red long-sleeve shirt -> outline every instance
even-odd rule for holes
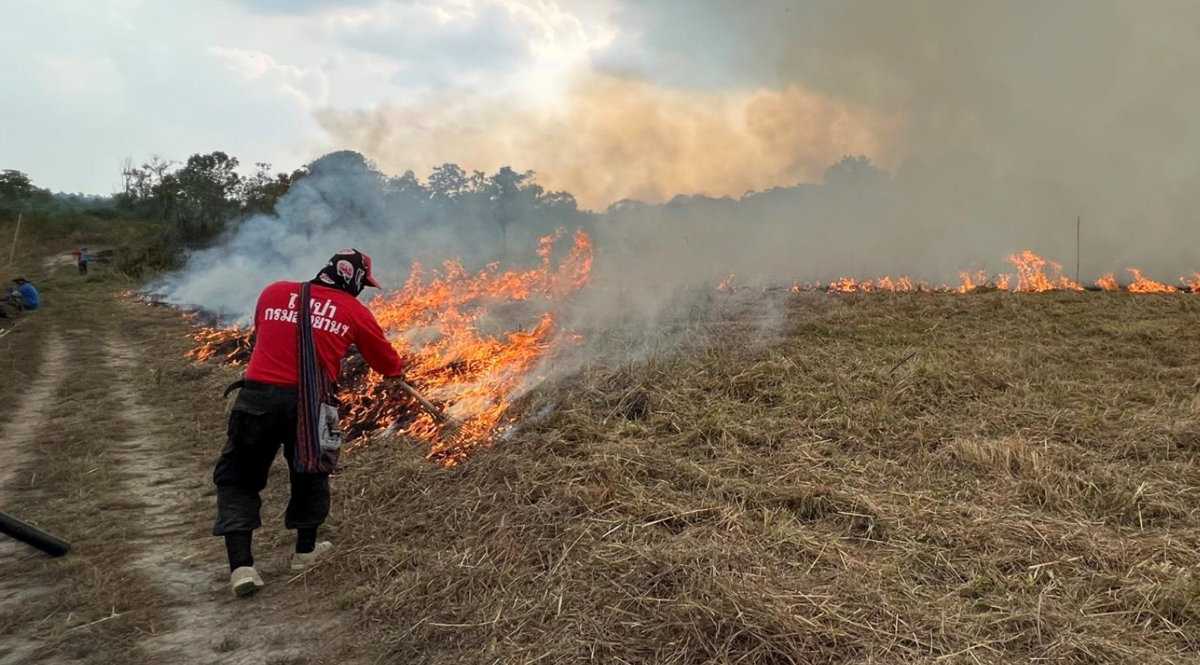
[[[310,288],[310,313],[313,325],[313,336],[319,362],[332,382],[339,377],[341,361],[352,343],[372,368],[387,377],[400,376],[403,366],[400,356],[385,337],[380,326],[369,309],[356,298],[340,290],[312,284]],[[246,373],[246,379],[274,385],[293,386],[298,385],[298,331],[296,326],[300,285],[296,282],[276,282],[267,287],[259,297],[255,317],[256,342]]]

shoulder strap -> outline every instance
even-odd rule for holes
[[[329,390],[328,380],[318,362],[311,321],[310,286],[309,282],[301,282],[299,292],[300,303],[297,311],[298,345],[298,391],[296,464],[300,472],[315,473],[332,471],[332,467],[323,461],[320,445],[320,421],[319,410]]]

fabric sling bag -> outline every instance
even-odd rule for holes
[[[299,362],[298,367],[298,392],[296,470],[302,473],[331,473],[337,465],[342,444],[342,436],[336,398],[332,384],[318,362],[313,333],[310,309],[310,283],[302,282],[300,290],[300,300],[297,325]]]

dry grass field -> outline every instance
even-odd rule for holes
[[[1179,295],[989,293],[972,295],[787,295],[782,333],[757,343],[751,322],[694,319],[704,343],[608,367],[601,363],[536,390],[522,405],[528,422],[506,440],[461,467],[441,469],[420,461],[405,444],[375,445],[352,456],[338,486],[337,533],[347,552],[337,563],[347,606],[357,606],[395,662],[824,663],[1195,663],[1200,639],[1200,531],[1196,511],[1200,491],[1200,298]]]
[[[0,607],[0,636],[41,659],[14,662],[165,662],[177,638],[195,662],[363,663],[1189,663],[1200,649],[1200,468],[1200,296],[1113,293],[983,294],[773,294],[696,308],[680,323],[679,345],[650,345],[633,360],[592,363],[534,389],[517,406],[521,421],[498,445],[453,468],[435,466],[411,440],[379,439],[347,456],[334,483],[334,510],[327,532],[339,547],[337,557],[299,580],[270,568],[267,589],[247,604],[226,597],[220,541],[206,536],[213,501],[207,473],[223,438],[225,404],[218,391],[237,371],[183,359],[190,324],[171,311],[122,299],[117,281],[72,282],[57,272],[37,277],[50,287],[43,319],[0,341],[1,436],[20,415],[8,386],[30,384],[58,344],[70,371],[54,380],[53,402],[6,491],[3,507],[72,540],[76,550],[65,559],[0,559],[6,589],[26,590],[28,600]],[[282,559],[290,542],[279,524],[287,485],[275,476],[256,547],[264,560]],[[113,453],[148,428],[161,454],[179,480],[163,480]],[[151,529],[137,511],[156,500],[134,490],[149,483],[169,483],[181,524]],[[173,590],[163,567],[202,577],[200,591]],[[269,642],[298,623],[315,628],[310,643]],[[182,567],[146,555],[161,548],[187,558]],[[772,321],[754,321],[760,299],[771,299]],[[189,627],[189,613],[212,619],[205,631]]]

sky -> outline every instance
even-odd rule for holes
[[[17,168],[51,190],[108,194],[117,189],[122,159],[144,160],[155,154],[179,161],[194,153],[221,150],[237,156],[246,167],[260,161],[288,171],[336,148],[360,150],[391,174],[411,169],[421,176],[445,161],[490,171],[504,165],[536,170],[548,187],[572,189],[586,206],[600,208],[624,198],[663,200],[680,193],[740,194],[748,189],[814,179],[843,152],[874,153],[886,162],[884,139],[891,121],[813,93],[746,60],[752,35],[727,31],[725,13],[698,9],[706,4],[628,0],[51,0],[9,2],[0,3],[0,102],[0,168]],[[796,109],[825,133],[812,143],[803,135],[781,138],[792,154],[783,154],[767,116]],[[789,3],[767,2],[765,16],[790,11]],[[620,175],[590,173],[596,165],[622,171]],[[742,27],[753,31],[764,14],[754,14]],[[713,8],[725,10],[737,4],[716,0]],[[806,3],[816,13],[823,3]]]
[[[415,102],[434,92],[458,88],[489,95],[522,89],[541,96],[553,85],[554,67],[575,65],[611,31],[601,4],[580,3],[577,16],[533,3],[456,1],[379,3],[266,0],[220,1],[97,0],[93,1],[48,0],[36,2],[0,2],[0,93],[0,121],[6,129],[0,147],[0,165],[26,171],[40,184],[59,190],[110,193],[117,184],[121,158],[144,159],[154,152],[176,160],[201,151],[226,150],[247,163],[263,161],[291,170],[333,146],[314,115],[320,109],[360,110]]]
[[[731,195],[823,180],[825,169],[846,155],[863,155],[893,175],[905,196],[898,217],[932,229],[952,226],[986,235],[995,226],[1042,219],[1105,217],[1113,227],[1153,221],[1174,232],[1196,224],[1200,164],[1200,4],[1190,0],[1010,0],[980,4],[953,0],[419,0],[0,0],[0,168],[18,168],[51,190],[112,193],[123,157],[141,161],[154,154],[177,160],[215,149],[288,171],[334,149],[360,150],[388,174],[425,174],[445,161],[490,172],[504,165],[535,170],[543,186],[571,191],[585,208],[599,210],[625,198],[661,203],[679,194]]]

